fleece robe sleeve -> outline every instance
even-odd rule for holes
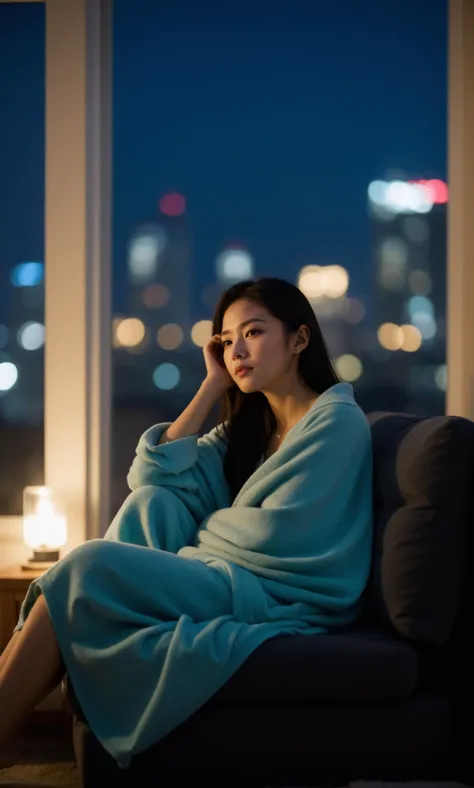
[[[136,454],[127,477],[128,486],[132,491],[147,485],[164,487],[175,493],[185,503],[196,518],[200,521],[216,510],[230,505],[230,493],[223,471],[223,462],[227,448],[226,443],[217,436],[215,428],[201,437],[194,435],[158,445],[161,437],[172,423],[164,422],[153,426],[144,432],[140,438],[136,450]]]

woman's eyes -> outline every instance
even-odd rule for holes
[[[257,329],[251,329],[247,332],[246,336],[247,336],[253,332],[259,334],[261,333],[261,330]],[[229,340],[224,340],[222,343],[224,347],[226,347],[226,343],[231,341]]]

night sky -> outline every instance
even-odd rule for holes
[[[178,191],[185,194],[193,237],[192,269],[195,318],[209,317],[199,294],[214,278],[214,261],[223,244],[235,238],[245,243],[255,258],[255,275],[272,274],[294,280],[301,265],[337,263],[349,268],[352,295],[368,295],[370,267],[370,225],[365,201],[369,181],[400,170],[409,177],[446,177],[447,65],[447,0],[284,0],[198,3],[194,0],[114,0],[114,175],[113,196],[114,308],[117,312],[126,306],[126,242],[137,225],[157,218],[157,202],[164,192]],[[44,9],[38,5],[0,5],[0,150],[1,216],[0,253],[0,323],[6,316],[9,269],[18,262],[43,259]]]

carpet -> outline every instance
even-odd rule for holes
[[[14,766],[9,768],[0,770],[0,785],[4,788],[20,788],[20,786],[27,786],[30,788],[81,788],[80,776],[77,767],[75,763],[62,763],[36,764],[30,764]]]

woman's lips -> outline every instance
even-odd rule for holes
[[[242,377],[248,374],[252,371],[252,368],[241,368],[236,374],[238,375],[236,376]]]

